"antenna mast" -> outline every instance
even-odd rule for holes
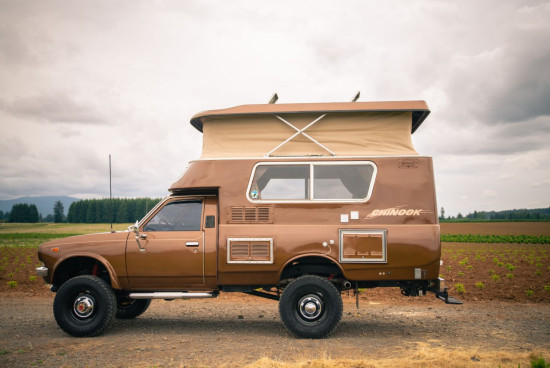
[[[111,232],[115,232],[113,230],[113,209],[112,190],[112,184],[111,165],[111,154],[109,154],[109,176],[110,196],[110,222]]]

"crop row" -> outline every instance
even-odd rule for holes
[[[498,235],[476,234],[441,234],[441,241],[446,242],[454,242],[477,243],[494,243],[529,244],[550,244],[550,236],[516,235]]]

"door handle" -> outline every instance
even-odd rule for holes
[[[195,241],[191,242],[186,242],[186,246],[189,247],[197,247],[199,246],[199,242]]]

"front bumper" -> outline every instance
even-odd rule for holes
[[[36,272],[37,276],[42,277],[47,277],[49,271],[47,267],[42,266],[37,268],[36,267]]]

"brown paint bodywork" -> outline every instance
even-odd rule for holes
[[[46,283],[53,283],[53,277],[59,266],[66,260],[77,257],[84,257],[96,260],[106,268],[109,274],[113,288],[120,289],[126,289],[128,285],[126,270],[125,253],[126,243],[128,236],[128,232],[114,232],[76,236],[53,240],[42,244],[38,250],[39,259],[47,266],[50,271],[45,279]]]
[[[51,271],[45,281],[51,283],[56,269],[64,260],[78,255],[94,258],[108,269],[113,288],[128,290],[212,290],[231,285],[278,285],[284,267],[301,258],[314,256],[330,260],[338,265],[346,279],[352,281],[415,280],[415,268],[422,268],[422,280],[438,279],[441,255],[432,162],[431,157],[382,157],[350,159],[339,158],[255,159],[200,160],[192,162],[186,172],[169,188],[172,193],[163,204],[187,198],[203,200],[202,231],[180,232],[144,232],[143,225],[163,206],[159,206],[140,222],[139,233],[147,236],[147,240],[141,240],[144,250],[140,250],[133,233],[126,232],[99,234],[67,238],[46,243],[40,247],[39,257]],[[255,203],[247,197],[247,189],[254,165],[264,162],[336,162],[337,161],[371,161],[378,169],[370,200],[363,203]],[[385,230],[387,238],[387,260],[383,263],[357,263],[339,262],[339,229],[370,230]],[[227,238],[273,238],[273,264],[238,263],[228,263],[227,258]],[[237,206],[269,206],[273,223],[231,223],[228,209]],[[359,212],[359,219],[341,223],[341,215]],[[205,216],[215,216],[215,228],[205,228]],[[388,209],[394,209],[394,215],[373,215]],[[199,242],[199,246],[192,248],[185,247],[185,241]],[[51,252],[54,247],[59,247],[60,252]]]

